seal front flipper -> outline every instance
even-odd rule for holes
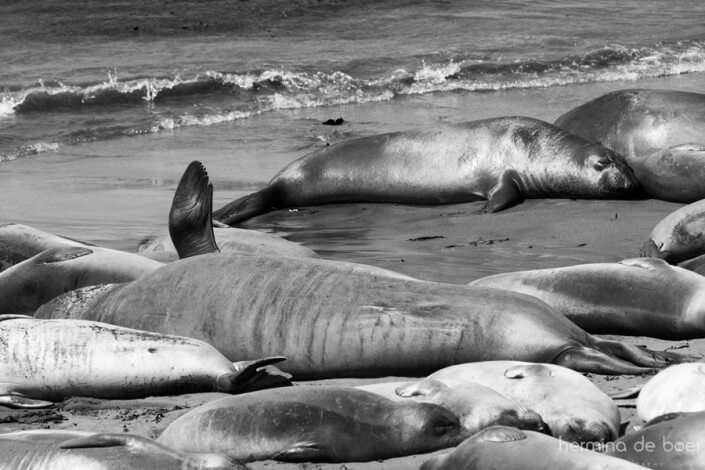
[[[275,193],[273,187],[266,187],[261,190],[233,201],[224,206],[213,213],[214,219],[231,226],[259,215],[267,213],[276,208],[274,195]]]
[[[314,461],[328,460],[331,456],[327,453],[322,445],[315,442],[309,441],[307,442],[301,442],[297,443],[292,447],[277,453],[271,458],[274,460],[287,461],[291,462]]]
[[[213,231],[212,220],[212,200],[213,188],[204,166],[197,161],[190,163],[183,175],[176,189],[169,215],[169,232],[173,243],[180,258],[184,258],[201,254],[210,253],[219,251]]]
[[[482,211],[489,213],[497,212],[515,206],[524,200],[523,196],[518,186],[515,181],[516,172],[512,171],[507,171],[502,174],[497,185],[489,193],[487,202],[483,207]]]
[[[9,408],[22,409],[31,409],[51,407],[55,404],[49,401],[34,399],[13,391],[14,384],[8,383],[0,383],[0,406],[4,406]]]

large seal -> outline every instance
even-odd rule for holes
[[[638,416],[646,422],[666,413],[705,411],[705,363],[698,363],[680,364],[669,367],[660,372],[653,377],[641,388],[636,403]]]
[[[469,438],[450,453],[434,457],[423,463],[421,470],[483,470],[487,469],[516,470],[594,470],[598,469],[621,470],[647,470],[646,468],[621,459],[605,455],[532,431],[525,431],[503,426],[493,426]]]
[[[639,186],[632,173],[619,156],[604,147],[589,143],[542,121],[524,117],[505,117],[455,124],[441,125],[430,129],[377,135],[346,141],[314,152],[292,163],[279,172],[264,189],[230,203],[213,214],[216,219],[231,225],[277,208],[347,202],[386,202],[416,204],[442,204],[488,199],[485,210],[495,212],[515,205],[525,198],[555,197],[566,198],[617,198],[631,195]]]
[[[651,469],[684,469],[701,470],[705,469],[705,412],[666,415],[658,417],[638,431],[631,432],[605,447],[605,454],[633,462]]]
[[[254,390],[266,385],[289,384],[287,376],[270,374],[264,367],[285,359],[278,357],[232,363],[214,348],[204,342],[188,338],[123,328],[91,321],[75,320],[43,320],[19,316],[0,316],[0,403],[17,407],[30,407],[46,404],[37,401],[59,401],[72,396],[84,396],[100,398],[131,398],[148,396],[218,391],[232,393]]]
[[[0,454],[2,458],[0,469],[87,469],[120,470],[170,470],[174,469],[193,470],[205,469],[218,470],[246,470],[245,466],[228,456],[219,454],[186,454],[143,437],[127,434],[114,434],[67,430],[33,430],[0,434]]]
[[[705,277],[679,267],[671,266],[663,260],[655,258],[638,258],[624,260],[618,263],[599,263],[578,265],[560,268],[513,272],[489,276],[470,282],[471,286],[500,288],[531,295],[542,300],[590,333],[647,336],[669,339],[687,339],[705,336]]]
[[[89,247],[71,246],[69,247],[48,249],[0,273],[0,314],[19,314],[30,313],[43,304],[64,293],[80,287],[109,283],[119,283],[134,280],[161,267],[162,263],[135,254],[99,247]]]
[[[378,394],[395,401],[413,400],[419,402],[436,404],[448,409],[459,418],[461,425],[473,434],[491,425],[506,425],[524,429],[546,432],[548,428],[539,415],[535,412],[528,409],[514,400],[509,399],[491,388],[475,383],[453,380],[426,379],[416,382],[403,382],[372,384],[355,388]]]
[[[641,374],[685,358],[674,353],[651,351],[621,342],[595,338],[538,299],[524,294],[494,289],[422,281],[380,268],[353,263],[307,258],[268,257],[236,253],[214,253],[174,261],[130,283],[112,286],[87,299],[79,289],[60,297],[38,309],[34,316],[46,318],[82,318],[151,331],[192,336],[209,342],[229,357],[281,355],[288,357],[285,368],[299,378],[399,376],[421,376],[452,364],[484,360],[505,359],[555,363],[587,372],[614,374]]]
[[[437,405],[411,402],[397,403],[369,392],[343,387],[298,386],[287,388],[273,389],[220,399],[193,409],[173,421],[163,432],[157,442],[188,452],[202,453],[225,452],[230,456],[242,461],[273,459],[287,461],[319,461],[342,462],[376,460],[428,452],[456,445],[469,435],[451,412]]]
[[[620,420],[619,410],[612,400],[583,375],[565,368],[550,364],[539,364],[510,361],[490,361],[464,364],[449,367],[432,374],[429,378],[443,380],[449,379],[473,382],[486,386],[508,397],[537,412],[547,424],[552,434],[566,441],[577,442],[610,441],[618,436]]]
[[[680,208],[667,216],[658,223],[651,232],[650,237],[644,244],[640,252],[640,256],[663,258],[671,263],[676,263],[693,258],[705,253],[705,199]]]
[[[573,109],[559,117],[554,124],[563,129],[593,142],[600,143],[623,156],[629,165],[636,170],[642,160],[655,152],[689,142],[702,142],[705,135],[705,94],[669,90],[625,89],[608,93]]]

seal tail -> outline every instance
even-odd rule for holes
[[[261,190],[233,201],[224,206],[213,213],[213,217],[217,220],[231,226],[254,217],[271,211],[275,207],[275,203],[274,191],[272,187],[267,187]]]
[[[180,258],[184,258],[197,255],[219,251],[214,235],[212,221],[212,201],[213,189],[204,165],[196,160],[189,164],[176,189],[169,215],[169,234]]]
[[[287,359],[282,356],[274,356],[261,359],[250,361],[237,362],[233,363],[235,370],[234,372],[223,374],[218,377],[216,381],[216,391],[233,394],[292,385],[291,380],[292,376],[271,365]]]

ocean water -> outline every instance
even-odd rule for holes
[[[550,1],[355,1],[179,1],[3,1],[0,33],[0,222],[18,222],[117,248],[132,249],[143,235],[163,229],[174,187],[187,163],[195,158],[205,162],[214,184],[217,205],[262,187],[282,166],[322,145],[357,136],[423,126],[440,121],[464,121],[502,115],[527,115],[551,121],[580,103],[611,90],[630,87],[664,88],[705,92],[705,3],[700,0]],[[267,224],[252,222],[253,227],[297,237],[270,218]],[[325,126],[323,121],[343,117],[341,126]]]

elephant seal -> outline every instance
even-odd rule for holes
[[[340,377],[422,376],[445,366],[472,361],[506,359],[556,363],[585,372],[612,374],[641,374],[690,358],[669,352],[657,352],[620,342],[593,337],[540,300],[528,295],[501,290],[422,281],[392,271],[354,263],[307,258],[267,257],[241,253],[214,253],[178,260],[129,283],[111,286],[88,295],[76,290],[37,309],[35,317],[87,319],[150,331],[186,335],[209,342],[228,357],[287,356],[286,370],[301,379]]]
[[[705,146],[698,144],[689,143],[678,145],[657,151],[645,158],[641,164],[634,169],[635,175],[646,192],[653,197],[669,201],[690,203],[705,198],[705,186],[703,182],[705,178]],[[705,143],[705,134],[701,137]]]
[[[638,431],[628,433],[616,441],[605,446],[605,454],[627,460],[651,469],[678,469],[701,470],[705,469],[705,411],[696,413],[671,414],[658,417]]]
[[[60,470],[87,469],[116,470],[170,470],[174,469],[191,470],[209,469],[218,470],[246,470],[245,466],[226,455],[214,454],[186,454],[143,437],[127,434],[116,434],[61,430],[32,430],[0,434],[0,454],[2,458],[0,469],[15,470],[49,469]]]
[[[46,405],[45,401],[59,401],[72,396],[83,396],[99,398],[132,398],[148,396],[218,391],[228,393],[235,393],[256,389],[262,386],[289,384],[288,376],[270,374],[263,366],[283,361],[283,356],[233,363],[207,343],[189,338],[129,329],[86,320],[44,320],[14,315],[0,317],[0,404],[16,407],[30,407]]]
[[[489,276],[470,282],[471,286],[500,288],[531,295],[542,300],[590,333],[647,336],[668,339],[687,339],[705,336],[705,277],[679,267],[671,266],[663,260],[654,258],[637,258],[624,260],[618,263],[596,263],[557,268],[513,272]]]
[[[696,273],[702,276],[705,276],[705,255],[701,255],[694,258],[685,261],[678,264],[679,267],[683,268]]]
[[[552,364],[539,364],[514,361],[488,361],[451,366],[430,375],[429,378],[441,380],[451,379],[477,383],[489,387],[507,397],[538,413],[549,427],[552,435],[570,442],[605,442],[615,439],[618,435],[620,420],[620,413],[613,400],[594,385],[589,379],[574,371]]]
[[[492,426],[470,437],[450,453],[434,457],[423,463],[420,470],[563,470],[567,469],[576,470],[646,470],[646,468],[618,458],[609,456],[535,432],[500,426]]]
[[[191,410],[171,423],[158,438],[158,442],[185,452],[208,453],[226,452],[230,456],[244,462],[258,460],[351,462],[376,460],[428,452],[456,445],[470,435],[451,412],[437,405],[411,402],[397,403],[377,395],[352,388],[309,385],[255,392],[216,400]]]
[[[135,254],[99,247],[89,247],[72,246],[60,248],[50,248],[0,273],[0,314],[23,314],[32,312],[50,300],[64,293],[77,288],[108,283],[119,283],[134,280],[161,267],[162,263]]]
[[[690,259],[705,253],[705,199],[704,199],[679,208],[661,220],[653,229],[648,240],[644,243],[639,256],[663,258],[670,263],[676,263]]]
[[[642,420],[648,421],[665,414],[679,412],[692,412],[705,411],[705,363],[697,363],[681,364],[669,367],[663,370],[650,379],[641,389],[636,401],[637,413]]]
[[[448,380],[425,379],[417,382],[404,382],[373,384],[355,388],[377,394],[396,401],[406,401],[411,400],[424,403],[433,403],[448,409],[459,418],[461,425],[473,434],[489,426],[497,424],[510,426],[542,432],[546,432],[548,428],[539,415],[516,402],[487,387],[474,383],[462,381]]]
[[[94,245],[45,232],[23,224],[8,223],[6,224],[0,224],[0,272],[13,266],[46,250],[51,248],[78,247],[90,248]]]
[[[553,125],[593,142],[599,143],[622,155],[630,167],[638,174],[642,160],[655,152],[689,142],[702,142],[705,135],[705,94],[669,90],[647,89],[624,89],[608,93],[573,109],[559,117]]]
[[[456,124],[439,125],[429,129],[376,135],[345,141],[311,153],[291,163],[277,174],[264,189],[234,201],[214,212],[215,219],[231,225],[278,208],[348,202],[378,202],[416,204],[447,204],[488,199],[484,211],[495,212],[514,206],[526,198],[558,197],[563,198],[618,198],[632,195],[640,188],[631,171],[615,153],[599,145],[592,144],[542,121],[526,117],[504,117]]]

